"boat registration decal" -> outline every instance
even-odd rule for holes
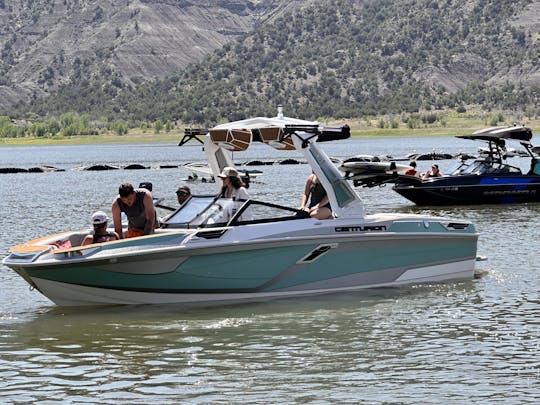
[[[483,195],[494,196],[516,195],[532,195],[536,194],[536,190],[518,189],[514,189],[512,190],[501,190],[487,191],[483,192]]]
[[[339,227],[335,227],[335,232],[360,232],[381,231],[386,231],[387,227],[384,225],[370,225],[366,226],[353,226]]]

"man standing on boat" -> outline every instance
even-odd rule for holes
[[[151,192],[144,188],[134,189],[133,185],[129,183],[125,183],[119,186],[119,194],[114,200],[112,204],[112,213],[115,230],[121,238],[129,238],[152,234],[156,225],[156,215]],[[128,220],[128,229],[124,236],[122,232],[122,225],[121,214],[123,211],[126,215]]]

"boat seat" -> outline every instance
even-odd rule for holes
[[[69,240],[70,241],[72,246],[80,246],[85,237],[92,234],[92,231],[87,231],[89,232],[80,232],[74,233],[70,235]]]
[[[77,232],[70,233],[68,237],[49,241],[47,244],[52,246],[56,249],[64,249],[73,247],[81,245],[84,239],[87,235],[92,234],[91,231],[85,232],[87,231],[81,231]]]

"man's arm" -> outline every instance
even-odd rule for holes
[[[120,239],[123,239],[122,227],[121,212],[120,208],[117,202],[117,198],[115,198],[112,204],[112,208],[111,208],[113,219],[114,224],[115,232],[119,235]]]
[[[306,209],[306,205],[308,201],[311,190],[310,191],[312,181],[311,180],[311,174],[307,179],[305,185],[305,189],[303,194],[301,198],[301,203],[300,208],[301,210],[305,210]]]
[[[155,220],[156,216],[155,209],[152,196],[150,192],[145,192],[145,196],[143,202],[144,202],[146,221],[144,232],[145,236],[146,235],[152,234],[155,227]]]

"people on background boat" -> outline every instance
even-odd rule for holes
[[[406,170],[404,174],[406,175],[418,177],[419,174],[416,168],[417,166],[416,162],[415,161],[411,161],[409,165],[411,166],[411,168]]]
[[[176,192],[178,204],[183,205],[191,196],[191,191],[189,187],[185,185],[180,185],[182,186],[179,186]]]
[[[393,160],[390,164],[388,172],[393,175],[396,176],[397,176],[397,166],[395,162]]]
[[[152,234],[157,224],[157,219],[151,192],[144,188],[134,189],[133,185],[129,183],[120,184],[118,196],[114,200],[112,204],[112,212],[115,230],[121,238],[128,238]],[[121,214],[123,211],[126,215],[128,220],[128,228],[125,235],[122,234],[122,229]]]
[[[435,177],[441,177],[442,175],[437,164],[433,164],[435,165],[432,165],[431,170],[430,170],[423,174],[422,178],[425,179]]]
[[[300,209],[309,213],[310,217],[322,220],[330,218],[332,215],[331,207],[329,201],[326,191],[315,174],[313,173],[307,177],[304,192],[301,198],[301,202]]]
[[[81,245],[86,245],[96,243],[100,243],[112,241],[120,239],[118,234],[114,231],[107,231],[108,218],[105,212],[101,211],[96,211],[92,216],[92,221],[94,230],[92,234],[85,237]]]
[[[540,175],[540,159],[536,158],[531,160],[530,168],[528,172],[527,171],[527,175]]]

